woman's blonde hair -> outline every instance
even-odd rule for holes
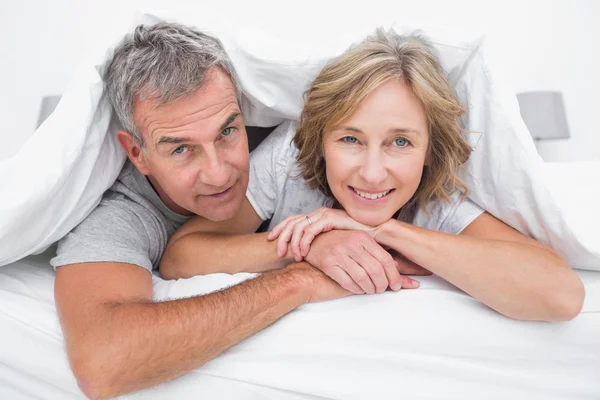
[[[465,111],[445,78],[443,71],[428,42],[418,36],[401,36],[391,30],[386,32],[379,29],[374,36],[369,37],[334,60],[323,69],[305,94],[305,103],[299,124],[293,140],[299,151],[297,158],[301,175],[311,188],[320,190],[326,195],[332,197],[332,193],[327,182],[323,146],[324,133],[351,116],[364,98],[382,83],[394,78],[403,78],[424,106],[429,128],[429,143],[426,166],[418,189],[412,198],[422,208],[430,201],[439,198],[449,201],[449,195],[460,188],[466,197],[469,188],[457,177],[457,170],[469,157],[471,149],[462,137],[462,131],[459,118]]]

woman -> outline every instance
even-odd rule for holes
[[[464,111],[443,75],[440,65],[423,39],[379,32],[334,60],[322,71],[308,90],[301,119],[297,127],[291,123],[278,127],[252,154],[246,206],[234,220],[195,230],[246,233],[242,225],[255,231],[261,221],[270,220],[268,239],[277,241],[277,255],[282,258],[293,256],[296,261],[309,258],[315,238],[330,230],[362,230],[404,264],[421,267],[440,276],[502,314],[518,319],[563,320],[574,318],[581,310],[584,294],[581,282],[562,257],[546,246],[523,235],[481,209],[467,198],[468,189],[456,175],[472,150],[463,137],[458,119]],[[399,289],[389,272],[369,268],[370,261],[357,259],[322,270],[352,293],[375,293],[388,286]],[[182,242],[190,238],[179,235],[173,239],[179,242],[178,252],[182,254]],[[253,251],[252,256],[260,263],[269,257]],[[176,268],[174,263],[166,262],[161,272]],[[167,253],[176,251],[169,245]]]

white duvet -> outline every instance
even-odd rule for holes
[[[600,272],[578,271],[586,287],[587,295],[583,311],[575,320],[563,323],[519,322],[503,317],[437,277],[421,277],[420,289],[350,298],[300,307],[270,327],[227,351],[221,356],[178,380],[124,398],[139,399],[173,398],[232,399],[396,399],[441,398],[480,399],[600,399]],[[0,269],[0,399],[66,399],[83,397],[68,366],[53,299],[53,273],[46,254],[30,257]],[[210,292],[252,276],[248,274],[215,275],[168,282],[154,276],[153,282],[156,300]]]
[[[181,379],[128,397],[144,399],[169,398],[238,399],[379,399],[383,398],[540,399],[600,399],[600,272],[578,271],[588,291],[583,312],[572,322],[558,323],[517,322],[501,316],[437,277],[424,277],[418,290],[356,297],[301,307],[270,327]],[[0,161],[0,186],[11,195],[0,199],[0,399],[65,399],[82,397],[67,362],[53,299],[54,272],[48,263],[49,254],[19,259],[52,244],[79,223],[96,205],[105,189],[113,183],[125,158],[114,138],[116,125],[102,89],[102,72],[113,48],[81,64],[55,113],[44,123],[15,157]],[[515,97],[488,67],[483,57],[481,37],[429,31],[453,86],[469,111],[464,127],[483,134],[469,162],[470,175],[464,178],[473,191],[473,200],[517,228],[553,246],[577,268],[600,271],[599,223],[600,161],[545,168],[518,113]],[[333,43],[310,49],[299,42],[300,54],[292,54],[292,47],[278,42],[276,36],[257,37],[246,31],[224,35],[232,28],[195,15],[175,14],[171,18],[220,33],[239,73],[244,91],[245,116],[250,124],[268,125],[297,116],[301,107],[301,91],[328,58],[344,50],[350,42],[375,27],[364,28]],[[155,300],[205,293],[247,279],[250,275],[214,275],[173,282],[154,277]],[[146,15],[140,21],[153,22],[166,18]],[[43,172],[29,161],[33,159],[44,165]],[[585,177],[585,186],[575,181],[574,177]]]
[[[485,57],[484,39],[481,34],[426,28],[423,33],[430,39],[451,84],[468,112],[462,120],[465,129],[479,135],[468,135],[469,140],[478,139],[461,178],[471,190],[470,199],[492,214],[524,233],[552,247],[578,268],[596,270],[600,261],[600,240],[586,226],[600,226],[600,208],[587,206],[585,214],[559,191],[553,193],[554,179],[542,173],[543,163],[520,116],[516,97]],[[103,74],[116,45],[126,32],[122,32],[110,46],[92,51],[77,68],[69,85],[56,109],[14,157],[0,161],[0,187],[11,196],[0,196],[0,267],[42,250],[61,238],[79,224],[99,202],[104,191],[112,185],[126,158],[115,137],[118,125],[103,90]],[[243,93],[242,108],[247,125],[272,126],[286,119],[298,119],[302,106],[302,93],[328,60],[374,31],[375,26],[339,26],[334,37],[316,43],[300,40],[291,44],[281,40],[277,33],[233,26],[203,13],[144,13],[133,22],[151,24],[165,20],[178,21],[212,33],[221,39],[239,76]],[[588,192],[600,197],[600,160],[589,166],[595,168],[595,174],[589,174]],[[399,21],[394,27],[398,33],[411,34],[417,30]]]

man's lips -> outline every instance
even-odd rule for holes
[[[232,192],[235,185],[236,184],[232,184],[228,189],[223,190],[223,191],[210,194],[202,194],[201,196],[213,198],[225,197],[226,196]]]

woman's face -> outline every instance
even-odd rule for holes
[[[418,188],[426,158],[429,138],[426,114],[423,106],[403,79],[392,79],[382,84],[367,96],[359,105],[358,109],[349,118],[325,133],[324,142],[324,153],[328,183],[334,196],[348,214],[357,221],[374,227],[390,219],[411,198]]]

